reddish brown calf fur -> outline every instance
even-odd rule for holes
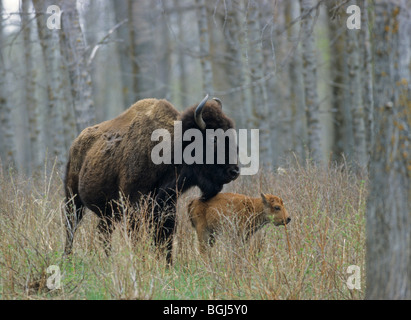
[[[189,203],[188,208],[189,217],[193,226],[196,230],[200,246],[200,252],[205,253],[208,244],[212,245],[213,236],[218,227],[222,225],[227,218],[234,218],[238,225],[240,231],[245,233],[247,239],[259,229],[271,221],[277,226],[289,223],[291,219],[285,207],[281,198],[270,194],[261,194],[261,198],[254,198],[240,194],[228,193],[219,193],[214,197],[205,202],[200,199],[195,199]]]

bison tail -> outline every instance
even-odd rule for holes
[[[64,180],[64,184],[66,185],[68,178],[69,171],[70,167],[70,159],[68,159],[66,166],[66,168]]]
[[[187,209],[188,207],[188,213],[190,220],[191,223],[193,228],[195,228],[195,219],[193,217],[194,203],[196,199],[194,199],[190,201],[190,204],[189,202]]]
[[[67,162],[66,169],[64,179],[64,185],[66,196],[67,197],[69,197],[69,192],[68,187],[70,171],[70,160],[69,158]]]

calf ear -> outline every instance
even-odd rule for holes
[[[268,202],[264,194],[262,192],[261,195],[262,201],[264,205],[269,206]]]

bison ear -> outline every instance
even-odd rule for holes
[[[201,130],[205,130],[206,126],[206,124],[203,119],[202,115],[203,109],[208,99],[209,96],[208,93],[205,97],[199,104],[196,108],[194,114],[194,118],[196,123]]]
[[[269,205],[267,200],[264,194],[262,193],[261,192],[261,196],[263,204],[267,206]]]
[[[214,100],[219,104],[220,108],[221,110],[222,108],[222,103],[220,99],[215,97],[212,99]]]

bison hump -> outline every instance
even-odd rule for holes
[[[166,100],[149,99],[145,99],[137,102],[129,109],[132,116],[130,117],[132,122],[137,122],[142,125],[149,129],[158,129],[163,128],[169,130],[173,127],[174,123],[178,118],[180,114],[174,107],[171,103]],[[152,127],[152,128],[150,127],[150,123]]]
[[[83,186],[82,190],[91,194],[118,194],[119,188],[126,193],[132,192],[136,193],[151,190],[155,187],[159,176],[163,176],[166,169],[162,166],[155,166],[150,158],[152,147],[156,142],[151,141],[152,132],[157,129],[167,129],[172,135],[173,131],[174,121],[178,119],[179,113],[167,100],[146,99],[137,102],[117,117],[85,129],[73,143],[70,152],[70,174],[78,177],[79,185]]]

